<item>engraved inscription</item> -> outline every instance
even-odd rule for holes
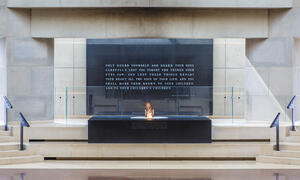
[[[195,64],[105,64],[105,85],[107,90],[119,90],[117,89],[126,90],[169,90],[171,86],[194,86],[195,82]]]

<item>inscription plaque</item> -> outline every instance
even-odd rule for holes
[[[140,100],[143,102],[155,100],[154,107],[161,106],[165,108],[166,114],[170,114],[171,105],[171,101],[178,103],[182,100],[193,100],[196,102],[186,105],[182,105],[182,109],[197,108],[201,115],[212,114],[212,94],[213,70],[213,40],[209,39],[87,39],[87,115],[111,114],[112,104],[104,104],[108,98],[115,99],[122,99],[122,103],[130,103],[130,108],[116,104],[116,111],[123,111],[124,114],[129,114],[134,111],[141,111],[144,105],[131,103],[135,100]],[[196,93],[200,101],[195,101],[196,96],[191,95]],[[94,89],[91,87],[104,87],[100,90]],[[162,108],[158,110],[164,111]]]

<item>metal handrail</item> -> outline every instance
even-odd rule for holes
[[[22,113],[21,112],[19,113],[20,117],[20,149],[21,151],[25,150],[23,142],[23,129],[24,125],[26,127],[30,127],[29,123],[27,121]]]
[[[292,131],[296,131],[295,124],[295,110],[294,112],[295,104],[296,96],[294,96],[291,100],[287,107],[287,109],[292,109],[292,128],[291,129]]]
[[[275,149],[276,151],[280,151],[280,149],[279,145],[280,147],[279,142],[279,123],[280,111],[275,118],[270,126],[270,128],[276,127],[276,144]]]
[[[14,107],[12,105],[6,96],[3,96],[5,107],[4,114],[4,118],[5,122],[4,129],[6,131],[8,131],[8,124],[7,111],[8,109],[12,109]]]

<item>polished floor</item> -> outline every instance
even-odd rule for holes
[[[29,170],[0,170],[0,179],[3,180],[69,180],[241,180],[296,180],[300,179],[300,171],[294,170],[52,170],[42,170],[33,169]]]
[[[38,163],[0,166],[0,180],[82,180],[240,180],[300,180],[300,166],[256,163],[255,161],[69,161],[64,161],[46,161],[42,163]]]
[[[103,170],[108,169],[114,169],[137,170],[143,169],[150,170],[166,170],[173,169],[184,170],[197,169],[202,170],[209,169],[207,170],[216,169],[231,169],[235,170],[246,169],[281,169],[286,170],[295,169],[300,171],[300,166],[292,165],[276,164],[272,164],[258,163],[255,161],[199,161],[195,160],[191,161],[184,160],[178,161],[169,161],[165,160],[161,161],[157,160],[97,160],[99,161],[93,160],[88,161],[84,160],[57,160],[59,161],[52,160],[48,160],[40,163],[18,164],[10,165],[0,165],[0,170],[3,169],[72,169],[70,170],[79,169],[84,169],[88,170],[93,169]]]

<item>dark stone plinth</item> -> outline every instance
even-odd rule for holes
[[[95,116],[90,118],[88,122],[88,142],[91,143],[211,143],[211,121],[208,117],[190,116],[168,116],[163,119],[148,120],[142,119],[132,119],[132,116]]]

